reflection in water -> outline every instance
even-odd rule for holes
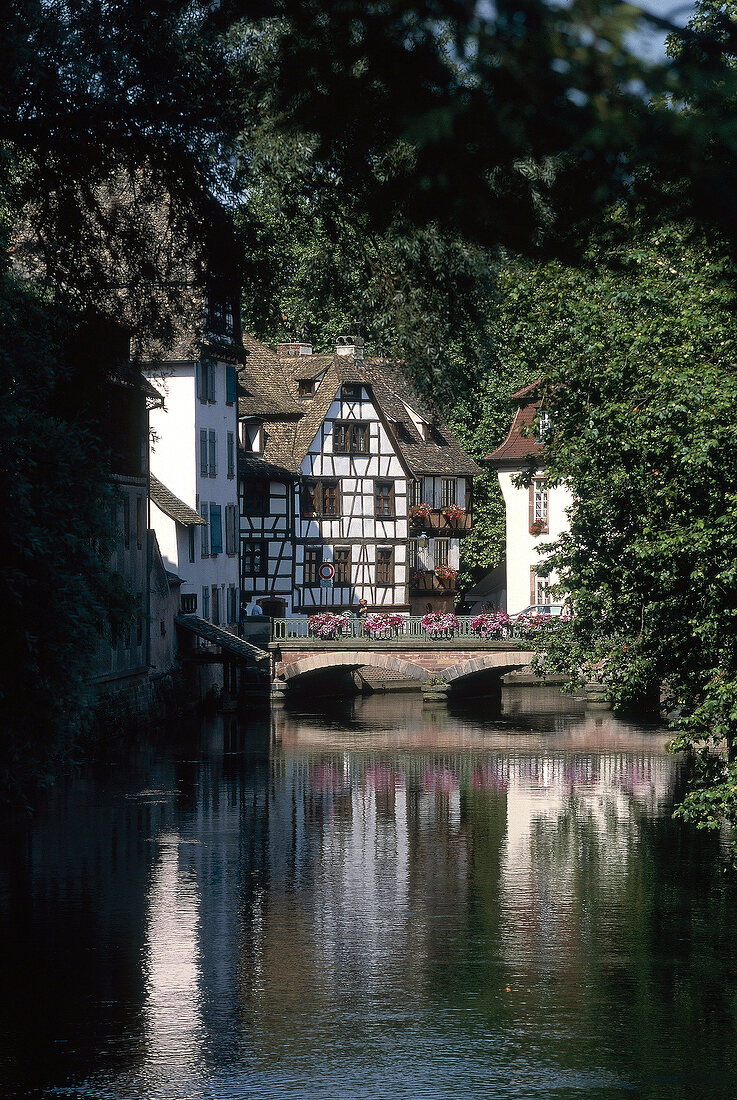
[[[196,873],[188,852],[184,849],[184,859],[180,859],[180,838],[174,833],[164,833],[159,838],[160,853],[153,871],[149,899],[144,969],[146,977],[145,1019],[146,1027],[146,1061],[142,1072],[153,1090],[169,1077],[171,1065],[176,1065],[179,1073],[196,1074],[201,1061],[204,1032],[200,1007],[201,985],[198,957],[201,934]]]
[[[669,820],[677,768],[663,750],[664,734],[613,721],[553,713],[491,722],[486,716],[423,711],[417,697],[360,700],[334,716],[276,713],[270,750],[262,727],[212,721],[196,742],[152,751],[126,768],[85,776],[54,793],[26,836],[7,840],[1,932],[16,964],[9,967],[10,1010],[0,1020],[0,1078],[24,1096],[34,1087],[76,1097],[447,1097],[611,1096],[625,1090],[660,1097],[724,1096],[735,1066],[735,889],[706,849]],[[32,1010],[26,987],[71,954],[75,961],[58,984],[47,980],[43,1017]]]

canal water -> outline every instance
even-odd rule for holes
[[[265,712],[245,722],[222,716],[136,746],[128,757],[80,767],[48,793],[31,823],[6,826],[1,847],[0,918],[3,952],[0,1034],[0,1095],[21,1097],[128,1098],[464,1098],[729,1097],[737,1094],[737,891],[720,863],[718,841],[695,837],[670,819],[681,780],[678,763],[664,752],[665,731],[619,723],[608,716],[560,713],[560,698],[531,693],[510,716],[423,709],[418,696],[374,696],[328,713]]]

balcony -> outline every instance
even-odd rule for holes
[[[195,614],[197,611],[197,593],[192,593],[190,594],[181,594],[181,612],[184,614]]]
[[[444,571],[445,575],[434,570],[415,570],[410,575],[410,593],[416,594],[425,592],[448,593],[454,593],[456,589],[457,573],[451,570]]]
[[[446,515],[443,509],[431,509],[426,513],[420,512],[414,516],[410,513],[409,520],[410,535],[414,535],[422,531],[438,534],[445,536],[460,535],[470,532],[472,525],[472,516],[470,511],[463,510],[457,515]],[[411,507],[422,508],[421,505]]]

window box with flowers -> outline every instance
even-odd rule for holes
[[[456,570],[447,565],[443,565],[435,569],[435,575],[439,580],[442,587],[449,588],[453,588],[458,574],[458,570]]]
[[[432,591],[435,586],[435,575],[432,571],[416,570],[411,572],[410,577],[410,586],[411,590],[420,591]]]
[[[424,629],[431,638],[450,638],[454,637],[459,628],[460,624],[458,617],[451,613],[431,612],[422,617],[421,624]]]
[[[544,533],[547,533],[547,521],[543,519],[537,519],[530,523],[529,529],[530,533],[533,537],[537,537]]]
[[[425,502],[410,505],[408,511],[409,520],[412,525],[420,527],[427,523],[431,514],[431,508],[429,504]]]
[[[350,627],[348,615],[338,615],[328,612],[310,616],[308,627],[310,636],[322,640],[334,640],[341,635],[349,631]]]
[[[442,509],[442,514],[445,518],[447,523],[452,526],[456,526],[466,515],[466,509],[455,503],[451,503]]]

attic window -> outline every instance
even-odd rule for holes
[[[552,427],[551,418],[549,412],[544,409],[540,409],[538,413],[536,429],[536,437],[538,442],[544,444],[549,436]]]
[[[211,292],[208,297],[207,308],[207,327],[211,332],[219,334],[233,334],[235,326],[234,322],[235,314],[234,301],[232,297],[227,295],[220,295]]]
[[[417,426],[419,434],[422,439],[426,441],[430,439],[431,435],[431,426],[427,423],[423,421],[419,421]]]
[[[315,391],[315,379],[298,379],[298,393],[300,397],[310,397],[314,395]]]
[[[362,396],[362,387],[360,383],[343,383],[341,393],[342,399],[348,401],[360,401]]]

